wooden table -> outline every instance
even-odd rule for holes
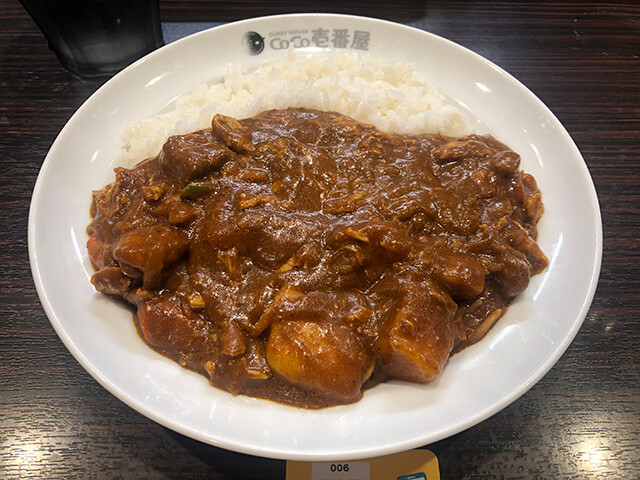
[[[511,478],[640,478],[639,404],[640,228],[640,6],[631,1],[618,3],[505,1],[493,3],[465,1],[312,2],[307,4],[277,0],[272,2],[224,1],[161,1],[163,22],[223,22],[267,14],[308,11],[361,14],[408,23],[462,44],[509,71],[543,100],[564,124],[582,152],[593,177],[601,204],[604,228],[604,257],[599,286],[592,306],[576,339],[555,367],[522,398],[484,422],[453,437],[429,446],[439,459],[443,479]],[[72,114],[106,79],[79,79],[60,67],[34,23],[15,1],[0,0],[0,12],[0,356],[0,478],[137,478],[284,479],[285,462],[241,455],[202,444],[171,431],[138,414],[99,386],[70,355],[52,328],[38,300],[29,267],[26,230],[30,197],[41,163],[55,137]],[[172,33],[181,25],[167,24]]]

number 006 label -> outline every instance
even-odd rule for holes
[[[312,464],[312,473],[311,480],[370,480],[370,466],[368,462],[316,462]]]

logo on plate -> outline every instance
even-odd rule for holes
[[[250,31],[245,33],[243,40],[243,42],[248,48],[249,53],[252,55],[259,55],[264,49],[265,44],[264,39],[258,32]]]

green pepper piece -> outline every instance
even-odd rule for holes
[[[181,199],[194,200],[203,196],[211,192],[212,191],[212,187],[209,183],[195,182],[188,185],[181,191],[180,196]]]

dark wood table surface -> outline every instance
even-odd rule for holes
[[[473,428],[428,447],[439,457],[442,479],[507,478],[640,478],[639,404],[640,226],[640,6],[637,2],[423,1],[406,0],[331,2],[161,0],[162,19],[169,33],[194,27],[171,22],[219,23],[268,14],[309,11],[360,14],[411,24],[464,45],[509,71],[544,101],[563,123],[581,150],[595,183],[602,210],[604,241],[602,272],[593,304],[574,342],[553,369],[525,395],[504,410]],[[285,462],[242,455],[205,445],[162,427],[123,404],[91,378],[64,347],[51,326],[39,302],[30,271],[27,247],[27,217],[32,190],[45,154],[71,114],[107,79],[80,79],[61,68],[38,29],[16,1],[0,1],[0,478],[137,478],[284,479]]]

